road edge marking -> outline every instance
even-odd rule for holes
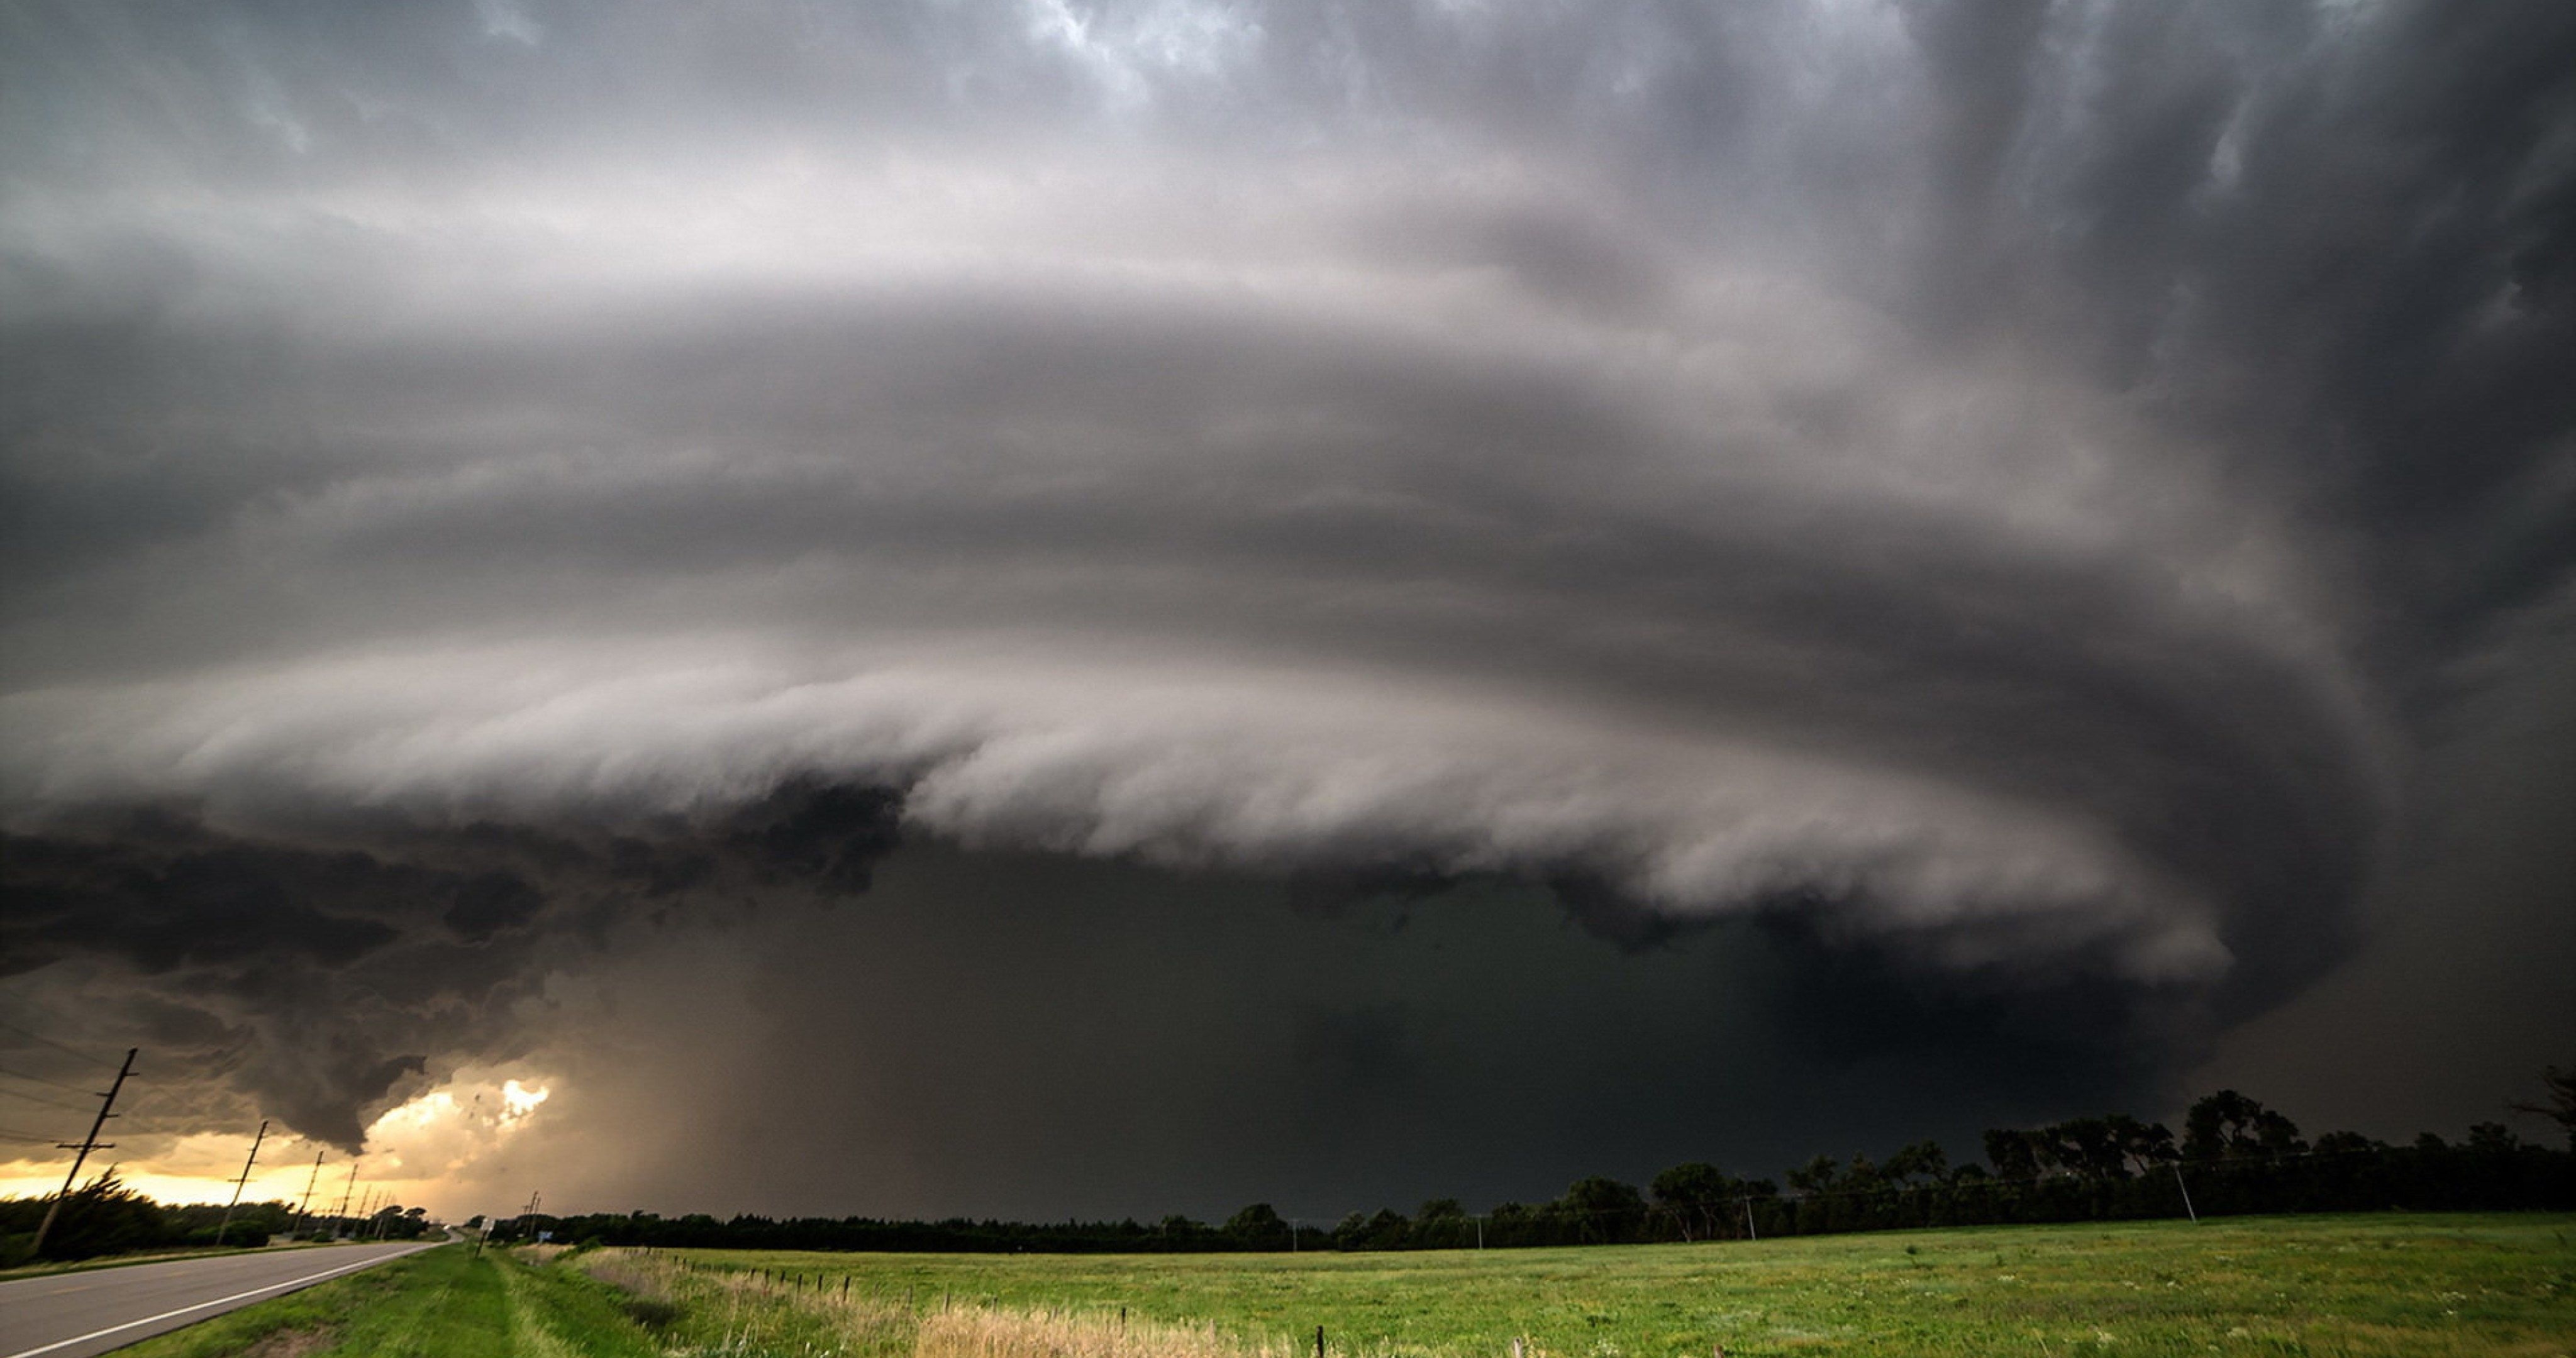
[[[133,1328],[206,1308],[257,1296],[263,1293],[310,1284],[327,1278],[403,1257],[436,1246],[430,1245],[385,1255],[279,1283],[188,1306],[9,1354],[4,1358],[29,1358]]]

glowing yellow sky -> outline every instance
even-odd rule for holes
[[[408,1206],[427,1205],[435,1215],[453,1209],[446,1201],[459,1181],[473,1177],[539,1116],[557,1081],[534,1074],[463,1070],[443,1084],[383,1113],[369,1126],[352,1193],[349,1155],[271,1126],[241,1200],[300,1202],[311,1184],[311,1211],[334,1213],[347,1193],[352,1211],[369,1198]],[[96,1153],[80,1172],[83,1182],[112,1165],[129,1186],[159,1201],[173,1203],[228,1201],[253,1141],[253,1130],[179,1135],[112,1133],[120,1148]],[[27,1147],[0,1161],[0,1195],[30,1197],[55,1192],[70,1164],[70,1153]],[[324,1157],[320,1174],[314,1172],[316,1153]]]

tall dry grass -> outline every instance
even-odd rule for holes
[[[1251,1343],[1220,1331],[1213,1325],[1186,1326],[1136,1320],[1108,1312],[1022,1310],[977,1306],[932,1313],[920,1317],[912,1358],[1293,1358],[1288,1345]]]
[[[1111,1309],[1022,1308],[948,1301],[917,1309],[908,1301],[808,1281],[800,1284],[755,1272],[689,1268],[665,1256],[610,1248],[581,1258],[584,1271],[627,1295],[629,1312],[644,1320],[644,1307],[661,1313],[656,1320],[675,1353],[717,1357],[773,1350],[784,1344],[797,1351],[865,1358],[1302,1358],[1304,1351],[1291,1343],[1246,1341],[1211,1324],[1179,1324],[1135,1318]]]

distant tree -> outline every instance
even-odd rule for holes
[[[2015,1129],[1989,1128],[1982,1135],[1984,1152],[1997,1177],[2010,1180],[2024,1180],[2039,1177],[2040,1167],[2030,1133]]]
[[[54,1229],[45,1241],[45,1257],[60,1259],[78,1259],[141,1250],[168,1243],[164,1209],[148,1198],[128,1188],[110,1169],[63,1199]]]
[[[1855,1192],[1877,1190],[1889,1186],[1885,1172],[1864,1154],[1855,1153],[1844,1170],[1840,1185],[1843,1190]]]
[[[1230,1217],[1223,1228],[1225,1234],[1247,1245],[1259,1248],[1277,1248],[1288,1244],[1289,1226],[1268,1202],[1248,1205]]]
[[[2043,1170],[2089,1179],[2106,1180],[2130,1177],[2120,1134],[2109,1118],[2074,1118],[2042,1128],[2027,1135],[2036,1159]]]
[[[1391,1249],[1400,1248],[1408,1243],[1412,1224],[1404,1215],[1383,1207],[1372,1216],[1365,1217],[1355,1212],[1346,1217],[1333,1233],[1333,1242],[1336,1248],[1348,1250]]]
[[[2470,1127],[2466,1146],[2473,1152],[2488,1154],[2509,1154],[2521,1145],[2518,1136],[2503,1124],[2496,1122],[2483,1122]]]
[[[2106,1118],[2121,1156],[2131,1170],[2143,1175],[2179,1157],[2171,1131],[2161,1123],[2145,1123],[2128,1114],[2113,1114]]]
[[[1888,1156],[1880,1170],[1886,1178],[1901,1184],[1912,1185],[1916,1180],[1941,1181],[1949,1176],[1949,1168],[1946,1153],[1937,1141],[1927,1140],[1902,1147]]]
[[[2316,1139],[2313,1150],[2322,1155],[2345,1155],[2378,1152],[2389,1149],[2385,1144],[2361,1134],[2349,1131],[2337,1131],[2324,1134]]]
[[[1452,1197],[1427,1200],[1418,1207],[1413,1223],[1411,1243],[1418,1248],[1457,1248],[1475,1243],[1475,1229],[1461,1201]]]
[[[1800,1193],[1819,1193],[1831,1191],[1838,1185],[1842,1167],[1832,1156],[1819,1154],[1804,1165],[1788,1170],[1785,1176],[1791,1189]]]
[[[2192,1160],[2210,1160],[2282,1155],[2307,1150],[2295,1124],[2283,1115],[2234,1090],[2222,1090],[2198,1100],[2187,1113],[2183,1155]]]
[[[2558,1123],[2567,1136],[2570,1151],[2576,1151],[2576,1064],[2563,1069],[2550,1067],[2543,1073],[2544,1101],[2537,1103],[2517,1102],[2511,1106],[2517,1111],[2539,1114]]]
[[[1603,1176],[1591,1176],[1572,1183],[1558,1203],[1559,1210],[1572,1220],[1578,1239],[1616,1241],[1637,1239],[1646,1217],[1646,1202],[1638,1190],[1629,1184]]]
[[[1727,1199],[1741,1195],[1741,1185],[1711,1164],[1693,1162],[1671,1167],[1656,1176],[1649,1186],[1654,1201],[1680,1224],[1685,1238],[1706,1238],[1716,1233],[1716,1220]]]

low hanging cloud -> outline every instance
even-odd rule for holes
[[[223,976],[227,1022],[277,1022],[405,973],[443,978],[261,1088],[295,1091],[297,1124],[345,1140],[415,1073],[521,1042],[510,1007],[656,910],[854,892],[897,836],[1312,881],[1535,881],[1614,941],[1758,917],[1982,995],[2104,981],[2185,1035],[2274,1006],[2338,962],[2384,845],[2424,796],[2408,769],[2460,655],[2505,650],[2567,590],[2576,463],[2560,363],[2571,347],[2569,21],[2548,9],[2393,4],[2173,11],[2082,3],[1557,11],[1280,4],[755,12],[493,4],[367,16],[25,9],[10,21],[0,263],[7,583],[0,590],[0,790],[20,973]]]

